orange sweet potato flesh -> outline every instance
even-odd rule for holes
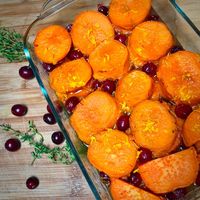
[[[86,97],[78,104],[71,117],[70,120],[72,127],[74,128],[80,139],[81,140],[86,143],[89,144],[91,139],[91,136],[98,133],[100,131],[104,130],[108,128],[112,128],[116,121],[119,115],[119,110],[117,104],[115,100],[112,96],[105,92],[99,91],[95,91]]]
[[[170,151],[177,137],[177,132],[176,121],[174,117],[169,113],[169,111],[164,105],[157,101],[147,100],[144,101],[138,104],[133,108],[132,113],[130,117],[130,125],[133,136],[137,145],[140,146],[150,149],[154,154],[159,155],[167,152]]]
[[[159,79],[163,84],[164,88],[167,92],[169,97],[175,101],[175,102],[179,103],[183,102],[189,104],[195,104],[200,103],[200,56],[197,54],[187,51],[179,51],[175,53],[165,57],[160,61],[158,69],[157,75]]]
[[[53,70],[49,75],[50,84],[51,88],[58,92],[63,93],[70,92],[82,87],[86,85],[86,84],[90,79],[92,75],[92,71],[90,65],[86,62],[84,58],[80,58],[82,59],[72,60],[74,61],[65,62],[58,67]]]
[[[133,169],[136,163],[136,161],[137,151],[135,146],[130,140],[129,142],[128,136],[124,133],[120,131],[116,130],[109,129],[106,131],[100,132],[100,133],[93,136],[91,140],[91,142],[89,146],[87,155],[89,160],[92,165],[100,171],[102,171],[109,175],[111,177],[119,178],[120,177],[128,175]]]
[[[102,81],[102,80],[111,79],[117,79],[121,78],[123,74],[124,74],[128,71],[129,67],[129,57],[127,47],[121,43],[115,40],[107,40],[102,43],[97,47],[95,49],[90,55],[89,58],[89,62],[93,70],[93,76],[94,78]]]
[[[183,129],[183,136],[184,144],[187,146],[191,146],[196,143],[199,142],[200,142],[200,108],[196,110],[195,110],[191,113],[190,114],[187,118],[184,124]]]
[[[149,12],[151,7],[151,0],[112,0],[109,7],[109,17],[111,21],[113,24],[125,29],[130,30],[132,30],[137,24],[141,23],[145,19]]]
[[[37,56],[42,62],[55,64],[66,56],[70,49],[71,45],[71,38],[68,32],[64,27],[57,25],[51,25],[39,31],[36,36],[34,43],[34,50]]]
[[[72,40],[75,47],[81,50],[81,52],[87,55],[89,55],[99,44],[105,40],[112,39],[114,38],[114,30],[108,18],[102,14],[96,11],[84,11],[79,14],[76,18],[73,24],[71,34]]]
[[[155,21],[147,21],[142,23],[135,27],[135,29],[133,30],[129,40],[129,43],[130,51],[133,51],[133,54],[135,54],[139,56],[143,61],[151,61],[156,60],[165,55],[172,46],[173,44],[173,39],[172,35],[164,23]]]
[[[133,70],[127,74],[120,80],[119,81],[117,85],[116,90],[115,96],[118,102],[119,102],[123,110],[123,105],[125,105],[131,108],[137,104],[138,103],[146,99],[148,99],[151,94],[153,83],[153,82],[152,78],[145,73],[141,71],[137,70]]]
[[[112,178],[111,181],[110,190],[113,200],[160,200],[162,199],[157,196],[152,194],[144,190],[127,183],[121,180]]]
[[[188,186],[194,183],[195,179],[196,179],[199,168],[198,160],[197,158],[197,154],[194,148],[193,147],[186,150],[164,157],[156,159],[139,166],[139,172],[146,186],[155,193],[165,193],[173,191],[178,188],[183,188]]]

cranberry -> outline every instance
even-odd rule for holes
[[[184,49],[180,46],[173,46],[170,50],[171,55],[172,54],[179,51],[183,50]]]
[[[116,87],[115,81],[111,80],[106,80],[103,82],[102,89],[102,90],[111,94],[115,91]]]
[[[92,81],[92,86],[91,84],[92,89],[96,90],[98,88],[102,85],[102,83],[96,79]]]
[[[82,55],[81,51],[73,49],[71,50],[69,51],[71,52],[69,52],[67,57],[71,60],[79,59],[79,58],[83,57],[83,53]]]
[[[59,102],[55,102],[55,108],[58,113],[62,112],[62,108],[63,109]],[[50,113],[52,113],[52,111],[49,105],[47,105],[47,111]]]
[[[121,131],[126,131],[129,127],[129,116],[127,115],[123,115],[121,116],[120,116],[116,123],[117,129]]]
[[[21,143],[18,139],[14,138],[10,138],[12,139],[8,139],[5,143],[5,147],[8,151],[13,152],[19,150],[21,146]]]
[[[130,176],[128,178],[128,182],[132,184],[137,187],[139,187],[141,185],[142,181],[142,179],[139,173],[137,172],[133,173],[135,172],[131,172]]]
[[[102,172],[99,172],[100,177],[103,182],[109,184],[110,184],[110,177],[105,173],[101,171]]]
[[[167,199],[170,200],[177,200],[185,196],[186,192],[187,191],[183,188],[179,188],[181,189],[178,189],[172,192],[166,194]]]
[[[42,65],[44,69],[48,72],[49,72],[53,71],[56,67],[56,65],[45,63],[42,64]]]
[[[200,186],[200,170],[199,172],[196,179],[195,184],[199,186]]]
[[[159,20],[159,16],[155,15],[151,15],[146,19],[149,21],[158,21]]]
[[[106,16],[108,15],[108,10],[109,12],[108,7],[101,5],[98,6],[98,11]]]
[[[24,105],[20,104],[16,104],[12,106],[11,111],[13,115],[20,116],[24,116],[27,112],[28,108]]]
[[[33,79],[34,78],[34,74],[32,70],[29,66],[24,66],[20,68],[19,71],[19,75],[23,78],[29,80],[29,79]]]
[[[39,183],[39,179],[37,177],[33,176],[31,177],[29,177],[26,181],[26,185],[28,189],[36,189],[34,188],[38,187]]]
[[[152,160],[152,153],[149,149],[145,148],[140,148],[141,152],[139,155],[138,159],[140,163],[141,164],[145,163],[151,160]]]
[[[68,32],[71,32],[72,28],[72,24],[67,24],[66,28]]]
[[[43,115],[43,119],[45,123],[46,122],[48,124],[52,125],[56,123],[56,121],[54,115],[50,113],[47,113]]]
[[[190,105],[184,104],[178,104],[175,108],[175,112],[176,116],[182,119],[186,119],[188,116],[192,111],[192,109]]]
[[[75,108],[76,106],[80,101],[78,97],[74,96],[73,96],[69,98],[68,98],[65,103],[65,107],[68,113],[71,114]]]
[[[57,131],[53,133],[51,137],[51,138],[53,142],[54,143],[58,145],[64,142],[65,139],[63,133],[61,131]]]
[[[126,45],[127,41],[127,36],[124,34],[118,34],[115,36],[115,40],[117,40],[125,45]]]
[[[149,75],[150,76],[155,76],[156,75],[157,67],[154,63],[147,63],[142,67],[142,71]]]

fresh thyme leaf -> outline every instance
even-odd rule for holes
[[[28,131],[26,132],[22,132],[18,130],[13,129],[10,124],[1,124],[0,127],[2,127],[3,130],[8,132],[12,132],[13,135],[17,137],[23,142],[28,142],[30,146],[32,146],[34,148],[32,153],[31,154],[33,158],[32,164],[34,163],[36,159],[38,159],[42,158],[43,154],[47,155],[48,159],[55,163],[71,164],[74,160],[75,159],[73,154],[72,153],[70,148],[67,143],[63,146],[61,147],[57,147],[51,148],[48,146],[44,144],[44,139],[42,135],[37,129],[33,121],[29,121],[28,124]]]
[[[25,55],[23,51],[23,44],[22,40],[23,36],[21,34],[17,33],[13,30],[9,30],[9,29],[4,27],[0,27],[0,57],[6,58],[8,61],[9,62],[20,62],[25,60]]]

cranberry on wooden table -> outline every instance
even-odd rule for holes
[[[61,131],[57,131],[53,133],[51,137],[53,143],[58,145],[64,142],[65,139],[63,133]]]
[[[5,145],[5,149],[11,152],[13,152],[19,150],[21,146],[21,143],[19,139],[15,138],[10,138],[12,139],[9,139],[6,141],[4,147]]]
[[[38,187],[39,183],[39,179],[37,177],[33,176],[31,177],[29,177],[26,181],[26,185],[28,189],[36,189],[34,188]]]
[[[24,79],[28,79],[26,80],[33,79],[34,78],[34,74],[30,66],[24,66],[19,69],[19,75]]]
[[[20,104],[16,104],[12,106],[11,111],[13,115],[18,116],[23,116],[27,113],[28,109],[26,105]]]
[[[54,115],[51,113],[47,113],[43,115],[43,119],[45,123],[46,122],[48,124],[52,125],[56,123],[56,121]]]

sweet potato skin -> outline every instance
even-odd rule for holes
[[[193,147],[192,147],[188,149],[168,156],[156,159],[140,166],[139,167],[139,172],[146,186],[155,193],[165,193],[173,191],[178,188],[183,188],[188,186],[195,182],[199,168],[199,165],[197,157],[197,153]]]

